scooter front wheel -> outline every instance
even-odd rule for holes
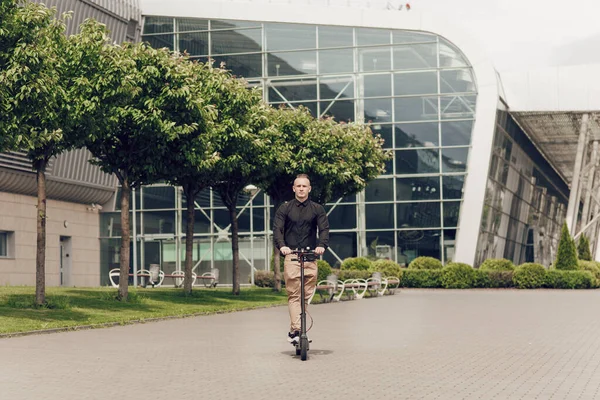
[[[307,338],[302,338],[300,344],[301,349],[300,350],[301,354],[300,354],[302,362],[303,360],[304,362],[307,358],[308,347],[309,343]]]

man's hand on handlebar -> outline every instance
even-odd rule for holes
[[[280,252],[285,256],[292,253],[292,251],[289,247],[285,246],[284,246],[280,248]]]
[[[325,248],[323,247],[316,247],[314,251],[316,255],[320,255],[324,254],[325,250]]]

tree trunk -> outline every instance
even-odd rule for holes
[[[45,295],[45,264],[46,242],[46,223],[47,219],[46,212],[46,182],[45,171],[47,163],[45,161],[38,165],[37,172],[37,226],[37,234],[36,269],[36,297],[35,301],[36,305],[42,305],[46,302]]]
[[[129,214],[131,189],[129,185],[129,181],[126,176],[121,183],[122,184],[121,193],[121,237],[120,260],[120,275],[119,282],[118,299],[121,301],[127,301],[128,295],[128,282],[130,263],[130,218]]]
[[[187,199],[187,215],[186,238],[186,254],[184,270],[185,271],[184,284],[184,291],[187,295],[192,293],[192,285],[193,281],[192,277],[193,257],[193,242],[195,214],[195,199],[197,192],[188,187],[184,187],[184,191]]]
[[[233,204],[228,206],[229,211],[230,215],[231,224],[232,240],[232,254],[233,258],[232,273],[232,282],[233,286],[232,291],[233,295],[240,295],[239,268],[239,252],[238,229],[238,222],[236,210],[236,202]]]

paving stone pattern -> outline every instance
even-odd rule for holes
[[[301,362],[285,339],[288,313],[283,307],[93,330],[0,339],[0,400],[40,399],[44,400],[123,399],[346,399],[600,399],[600,291],[549,291],[486,290],[476,291],[402,290],[393,296],[314,306],[310,308],[315,323],[310,335],[314,341],[307,362]]]

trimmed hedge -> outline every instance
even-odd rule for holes
[[[553,269],[546,272],[544,287],[559,289],[587,289],[597,287],[596,283],[597,281],[593,274],[589,271],[569,271],[557,270]]]
[[[475,273],[473,287],[478,288],[507,288],[514,287],[513,278],[513,271],[500,271],[492,270],[488,271],[484,271],[480,270],[475,270]]]
[[[333,274],[337,275],[338,279],[344,281],[350,279],[367,279],[372,277],[372,273],[369,271],[354,270],[350,270],[332,269]]]
[[[441,281],[443,288],[464,289],[471,288],[474,286],[475,278],[475,270],[470,265],[463,263],[458,263],[452,262],[443,268]]]
[[[346,258],[342,263],[340,269],[343,270],[351,270],[368,271],[372,264],[370,260],[364,257],[358,257],[354,258]]]
[[[402,274],[402,270],[399,264],[391,260],[381,259],[372,263],[371,268],[368,270],[371,272],[380,272],[382,275],[382,277],[396,277],[400,278]]]
[[[417,257],[409,264],[408,269],[432,270],[441,269],[443,268],[441,261],[436,259],[432,257]]]
[[[479,268],[479,270],[486,271],[514,271],[515,267],[511,260],[504,259],[488,259],[483,262]]]
[[[317,282],[319,282],[327,279],[328,276],[332,274],[332,269],[330,265],[327,261],[323,260],[317,260],[318,273],[317,278]]]
[[[543,287],[546,282],[546,275],[547,271],[541,264],[533,263],[525,263],[515,269],[513,276],[513,280],[515,287],[523,289],[532,288],[539,288]]]
[[[409,269],[404,270],[402,274],[401,285],[402,287],[411,288],[441,288],[442,286],[441,280],[442,276],[442,269]]]

